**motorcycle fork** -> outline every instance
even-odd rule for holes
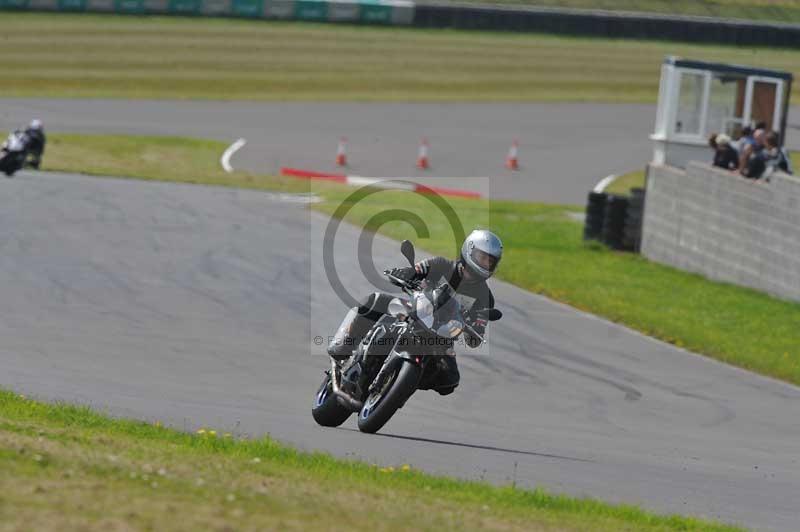
[[[380,386],[388,376],[390,372],[396,365],[398,360],[404,358],[398,353],[397,349],[398,345],[407,331],[407,327],[398,334],[393,346],[384,360],[380,370],[372,381],[368,389],[368,394],[373,393],[376,388]]]
[[[399,333],[391,350],[387,356],[380,370],[372,382],[368,390],[368,394],[373,393],[378,387],[383,385],[384,380],[398,365],[405,362],[413,364],[421,368],[421,374],[424,374],[427,366],[427,357],[410,353],[406,350],[398,350],[398,346],[405,335],[409,330],[407,326]]]

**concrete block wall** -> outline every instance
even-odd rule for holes
[[[703,275],[714,280],[729,282],[763,291],[781,298],[800,301],[800,179],[783,174],[774,174],[769,182],[748,180],[702,163],[691,162],[685,170],[667,166],[654,166],[649,167],[641,253],[651,260]]]

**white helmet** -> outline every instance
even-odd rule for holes
[[[42,129],[42,121],[38,119],[33,119],[30,123],[29,128],[34,130],[38,130]]]
[[[487,230],[474,230],[468,235],[461,248],[461,258],[466,266],[476,275],[485,280],[492,276],[496,269],[502,257],[503,247],[501,240],[493,233]]]

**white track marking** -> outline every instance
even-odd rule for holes
[[[599,181],[593,190],[593,192],[598,193],[602,193],[608,185],[610,185],[618,176],[613,174],[606,177]]]
[[[321,198],[312,194],[301,194],[279,193],[275,193],[265,192],[266,196],[274,200],[287,203],[308,204],[322,202]]]
[[[233,168],[230,164],[230,159],[233,154],[246,144],[246,140],[244,138],[240,138],[230,145],[224,152],[221,157],[220,162],[224,170],[229,173],[233,172]]]
[[[379,178],[356,176],[347,176],[346,178],[347,184],[355,186],[374,186],[378,188],[387,188],[403,190],[414,190],[414,184],[385,178]]]

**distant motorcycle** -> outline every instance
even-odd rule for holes
[[[15,131],[10,134],[6,140],[0,147],[0,172],[5,173],[7,177],[12,177],[15,172],[21,169],[24,165],[28,155],[30,140],[27,134],[21,131]]]
[[[363,432],[374,433],[381,429],[418,389],[425,389],[435,378],[437,356],[449,356],[448,351],[457,338],[465,331],[477,339],[483,339],[470,324],[465,312],[449,285],[445,283],[435,289],[423,288],[420,281],[408,281],[395,277],[388,270],[383,272],[391,283],[401,288],[410,298],[395,297],[388,305],[389,313],[378,320],[347,360],[338,362],[332,358],[331,365],[315,397],[312,414],[317,423],[324,426],[340,426],[353,413],[358,412],[358,428]],[[498,309],[482,309],[477,311],[478,316],[491,321],[499,320],[503,315]],[[403,241],[401,251],[410,264],[414,265],[414,248],[410,241]]]

